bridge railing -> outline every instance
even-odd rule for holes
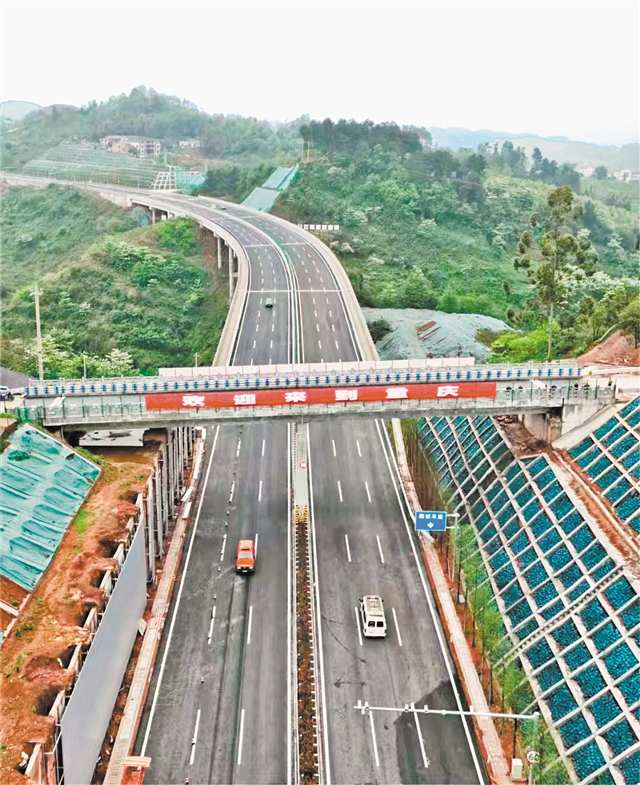
[[[486,412],[494,410],[504,413],[520,410],[540,410],[558,408],[564,404],[598,400],[603,406],[615,401],[615,390],[609,387],[583,386],[577,389],[570,385],[539,388],[533,385],[519,388],[498,389],[494,398],[402,400],[369,402],[364,401],[329,404],[296,403],[270,406],[242,406],[213,408],[196,408],[189,406],[159,410],[146,408],[144,397],[133,398],[124,396],[117,402],[107,402],[102,398],[73,398],[57,400],[44,400],[36,406],[15,408],[14,413],[19,420],[41,422],[50,426],[71,424],[132,423],[184,421],[286,417],[328,414],[373,413],[379,416],[413,416],[424,411],[453,416],[460,413],[472,415],[475,410]]]
[[[581,367],[568,363],[526,364],[520,365],[478,365],[451,367],[435,367],[425,360],[309,364],[303,365],[207,367],[189,376],[127,377],[112,379],[61,380],[41,382],[31,381],[26,389],[26,398],[44,398],[66,396],[109,395],[132,395],[156,392],[201,392],[206,391],[298,387],[353,386],[372,384],[489,381],[525,383],[535,380],[577,380],[581,378]]]

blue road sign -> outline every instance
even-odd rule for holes
[[[416,531],[431,532],[444,532],[447,527],[447,511],[415,511],[415,523]]]

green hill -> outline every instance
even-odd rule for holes
[[[207,114],[188,101],[172,96],[163,95],[145,87],[137,87],[130,94],[113,97],[102,103],[93,102],[79,109],[71,106],[55,105],[31,114],[4,135],[0,149],[0,169],[19,170],[30,160],[40,158],[44,152],[64,142],[88,141],[96,144],[104,135],[115,134],[143,135],[159,139],[166,145],[173,145],[180,139],[197,138],[201,141],[201,153],[208,158],[228,160],[242,160],[245,164],[262,160],[287,161],[299,155],[300,145],[295,124],[275,127],[265,121],[242,117]]]
[[[0,101],[0,118],[6,120],[13,122],[18,122],[24,119],[30,113],[38,110],[41,108],[38,104],[28,101],[14,100]]]
[[[593,166],[604,165],[611,171],[626,169],[637,171],[640,167],[640,144],[631,143],[620,146],[598,144],[574,140],[564,137],[544,137],[534,134],[513,133],[488,130],[473,131],[465,128],[443,128],[431,127],[430,131],[434,144],[454,150],[465,148],[474,149],[480,144],[500,142],[507,140],[524,147],[530,156],[534,147],[538,147],[544,156],[562,163],[572,163],[576,165]]]
[[[184,218],[139,228],[133,217],[113,205],[68,187],[50,186],[46,189],[16,188],[6,189],[0,204],[0,227],[2,238],[2,293],[3,316],[0,356],[1,366],[33,375],[37,372],[34,331],[33,283],[40,283],[46,378],[82,375],[84,353],[89,375],[108,375],[134,369],[153,374],[159,366],[192,365],[195,351],[204,360],[212,359],[227,310],[226,286],[217,287],[204,262],[211,249],[202,242],[196,226]],[[181,291],[178,305],[174,293]]]

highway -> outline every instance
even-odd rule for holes
[[[289,560],[287,425],[267,423],[210,428],[204,492],[171,613],[137,748],[153,758],[145,782],[211,782],[274,783],[291,781],[288,636],[290,567]],[[456,708],[457,700],[429,590],[416,549],[384,424],[371,420],[339,420],[309,425],[313,533],[317,560],[316,610],[320,622],[319,659],[325,782],[477,783],[484,777],[467,725],[460,718],[422,717],[411,713],[362,715],[353,708],[359,699],[386,706],[427,703],[432,708]],[[357,359],[362,355],[331,269],[304,232],[264,215],[229,205],[223,216],[205,200],[162,197],[201,216],[212,215],[244,244],[251,263],[250,290],[234,357],[237,364],[301,361],[312,362]],[[381,593],[387,607],[389,634],[385,640],[361,640],[354,610],[362,593]],[[249,580],[233,575],[233,551],[239,536],[258,536],[258,570]],[[267,310],[261,297],[276,297],[275,308]]]

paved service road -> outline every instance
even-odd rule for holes
[[[332,782],[477,783],[484,777],[466,722],[454,717],[420,717],[409,712],[360,714],[352,707],[360,699],[381,706],[428,705],[432,708],[456,708],[458,699],[430,593],[417,554],[384,425],[374,420],[339,420],[309,426],[314,532],[318,561],[317,590],[321,638],[320,657],[326,780]],[[209,429],[208,450],[215,449],[192,544],[161,655],[165,665],[155,677],[138,746],[153,758],[145,782],[286,782],[289,778],[287,622],[288,596],[287,425],[265,423]],[[290,328],[291,308],[298,306],[300,318],[300,361],[316,362],[356,359],[360,353],[333,274],[306,234],[271,217],[230,204],[222,214],[209,201],[162,196],[163,200],[226,225],[248,250],[251,268],[250,291],[234,359],[237,364],[284,362],[298,349]],[[385,640],[361,640],[355,610],[359,595],[377,592],[384,597],[389,633]],[[249,581],[233,576],[233,548],[239,536],[258,536],[258,572]],[[259,302],[268,290],[278,299],[272,313]],[[217,615],[211,628],[213,604]]]

